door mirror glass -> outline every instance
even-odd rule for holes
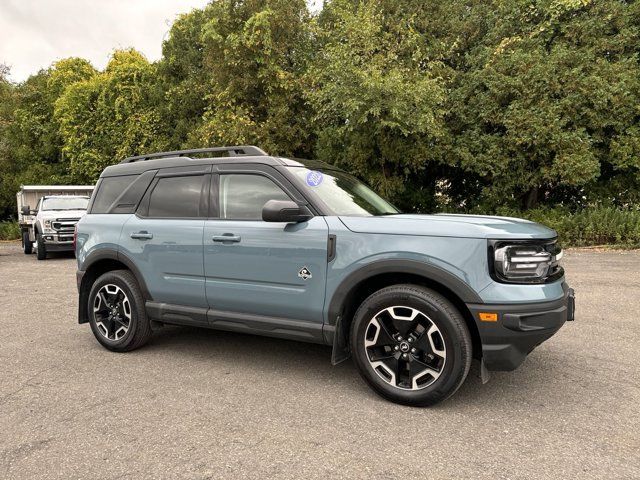
[[[30,206],[26,205],[28,206],[23,206],[21,210],[22,215],[30,215],[31,213]]]
[[[312,216],[307,207],[301,206],[294,202],[289,200],[268,200],[265,204],[262,210],[262,220],[268,222],[274,222],[297,223],[309,220]]]

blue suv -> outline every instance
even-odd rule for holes
[[[350,174],[321,162],[270,156],[255,146],[235,146],[159,153],[128,158],[103,170],[86,213],[77,226],[76,240],[79,323],[89,323],[97,340],[110,351],[127,352],[146,344],[154,330],[165,324],[185,325],[256,334],[330,345],[334,365],[351,356],[365,381],[381,396],[401,404],[429,406],[449,397],[462,385],[474,357],[480,361],[480,374],[486,381],[489,370],[513,370],[535,347],[553,335],[574,313],[574,293],[565,283],[555,231],[522,219],[465,215],[405,215]]]

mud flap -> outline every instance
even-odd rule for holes
[[[346,360],[351,356],[347,339],[348,339],[348,332],[345,333],[341,315],[337,319],[334,333],[333,342],[332,355],[331,362],[334,366]]]
[[[486,366],[483,359],[480,359],[480,364],[479,377],[481,380],[482,384],[485,384],[489,382],[490,378],[490,373],[486,367]]]

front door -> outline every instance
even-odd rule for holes
[[[226,317],[259,329],[270,323],[281,326],[282,330],[310,327],[320,332],[322,323],[326,279],[328,227],[323,217],[317,216],[308,221],[295,224],[264,222],[261,218],[262,207],[269,200],[298,200],[293,189],[279,173],[268,166],[259,171],[221,171],[219,177],[214,177],[211,202],[216,208],[219,217],[205,221],[204,236],[206,295],[211,310],[210,322]],[[242,316],[226,314],[247,314],[242,321]]]

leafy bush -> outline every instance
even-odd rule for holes
[[[545,225],[557,231],[563,246],[572,246],[577,247],[584,246],[607,245],[628,248],[640,248],[640,210],[628,209],[621,209],[610,207],[599,206],[587,208],[573,212],[565,208],[542,208],[519,212],[505,209],[498,209],[497,214],[525,218]]]
[[[18,222],[0,222],[0,240],[14,240],[20,238],[20,228]]]

